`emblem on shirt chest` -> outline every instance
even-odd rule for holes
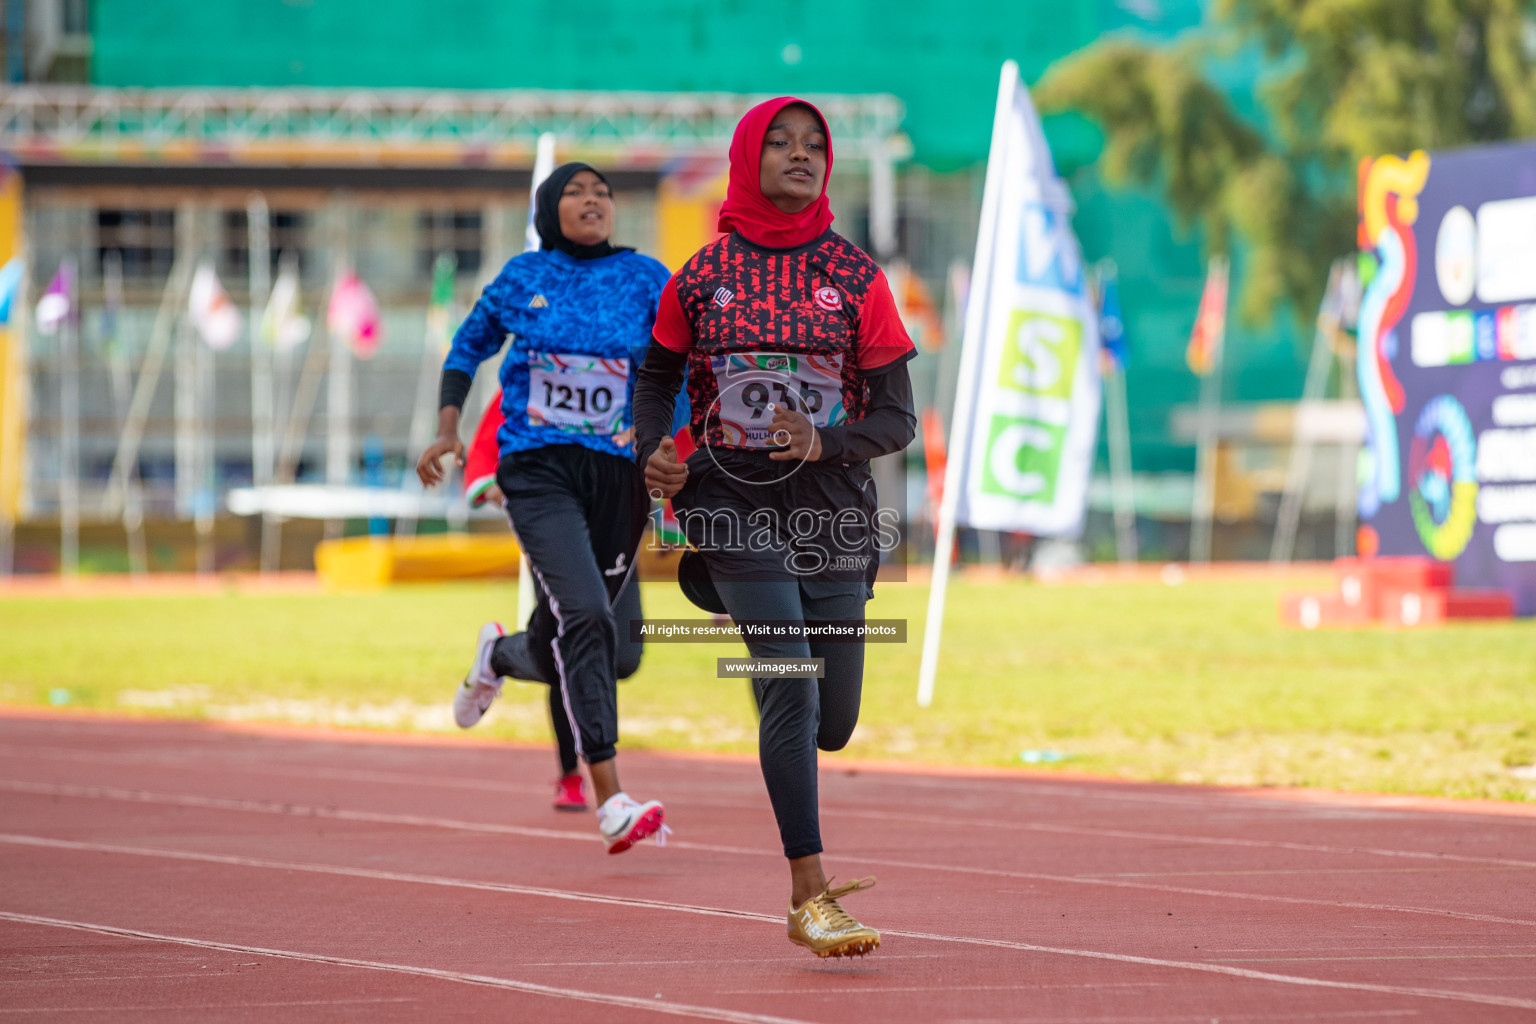
[[[842,309],[842,296],[836,288],[831,286],[825,286],[815,289],[813,295],[813,301],[819,307],[825,310],[834,312]]]
[[[723,310],[728,307],[735,296],[734,292],[721,286],[715,292],[712,298],[712,303],[719,308]]]

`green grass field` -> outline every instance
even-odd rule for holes
[[[1438,630],[1301,633],[1277,625],[1278,583],[1055,585],[1011,581],[953,585],[936,701],[925,711],[914,700],[927,587],[913,584],[882,585],[868,615],[909,620],[909,643],[868,647],[863,713],[847,757],[988,765],[1021,765],[1021,751],[1062,751],[1065,760],[1033,769],[1079,771],[1136,779],[1240,785],[1285,785],[1521,800],[1535,798],[1536,728],[1536,621],[1458,625]],[[475,629],[487,618],[509,616],[515,588],[504,583],[415,586],[356,596],[243,594],[196,597],[9,599],[0,601],[0,704],[59,704],[129,713],[453,732],[447,701],[469,662]],[[755,719],[744,681],[715,679],[715,658],[743,653],[738,645],[658,644],[648,648],[641,673],[620,686],[621,732],[627,747],[736,751],[755,750]],[[533,742],[549,738],[542,686],[511,684],[478,733]],[[671,584],[647,584],[647,616],[698,618]]]

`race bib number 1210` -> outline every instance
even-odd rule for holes
[[[527,405],[528,423],[533,426],[551,426],[572,433],[610,435],[618,432],[627,408],[628,358],[604,359],[593,356],[532,352],[529,356],[529,393]]]

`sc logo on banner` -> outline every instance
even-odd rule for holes
[[[1007,339],[996,380],[998,411],[991,416],[986,430],[986,453],[981,484],[982,493],[1018,499],[1053,502],[1062,446],[1070,419],[1073,384],[1082,344],[1082,325],[1074,319],[1016,309],[1009,318]]]

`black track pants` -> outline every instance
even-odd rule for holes
[[[754,678],[751,683],[760,714],[759,752],[761,768],[780,831],[786,857],[791,859],[821,853],[817,780],[817,749],[832,751],[846,746],[857,722],[861,698],[864,643],[801,640],[747,640],[748,651],[755,658],[824,658],[824,678]],[[866,594],[862,583],[842,593],[808,598],[798,581],[754,582],[716,578],[715,585],[732,618],[738,623],[757,620],[863,622]]]
[[[549,645],[529,644],[535,662],[543,661],[547,648],[546,677],[555,681],[578,754],[591,765],[613,758],[618,737],[616,694],[618,638],[613,604],[632,574],[634,558],[645,526],[649,505],[639,473],[629,460],[573,444],[547,447],[506,455],[498,465],[497,482],[506,497],[507,512],[539,585],[548,596],[548,615],[554,620],[553,637]]]
[[[536,586],[538,604],[526,630],[499,639],[492,653],[491,666],[498,674],[522,680],[547,684],[551,724],[556,740],[558,758],[562,774],[567,775],[577,770],[578,760],[574,734],[565,710],[554,664],[551,644],[555,638],[556,623],[548,607],[548,596]],[[621,680],[632,676],[640,666],[644,643],[631,638],[630,621],[643,619],[639,581],[632,577],[619,596],[613,610],[617,633],[616,677]],[[534,650],[543,651],[543,658],[535,657]]]

